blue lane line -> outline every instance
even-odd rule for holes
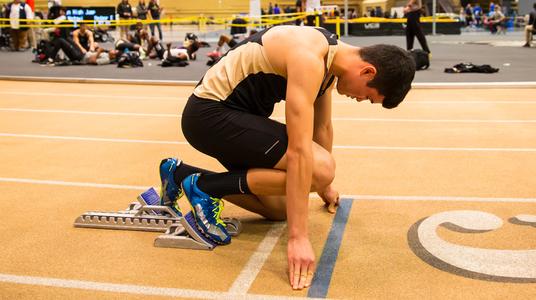
[[[346,225],[352,205],[354,199],[341,199],[330,231],[321,256],[316,268],[314,279],[308,291],[308,297],[325,298],[327,295],[333,271]]]

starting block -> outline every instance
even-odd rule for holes
[[[129,207],[125,210],[116,212],[110,212],[90,211],[83,214],[76,219],[74,223],[74,227],[86,228],[144,231],[165,233],[156,238],[154,242],[154,246],[159,247],[165,247],[191,249],[211,250],[218,245],[209,239],[198,229],[192,212],[188,212],[185,216],[181,216],[174,212],[170,207],[158,205],[160,201],[160,197],[154,188],[150,188],[138,196],[138,202],[130,203]],[[222,218],[223,222],[226,223],[228,232],[232,236],[236,236],[241,232],[242,228],[240,221],[234,218]]]

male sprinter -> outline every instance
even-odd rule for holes
[[[182,116],[182,130],[189,143],[198,150],[219,160],[229,171],[224,173],[214,173],[189,166],[174,158],[164,159],[160,165],[163,204],[170,205],[179,213],[177,199],[184,193],[190,202],[199,228],[214,241],[221,244],[229,243],[231,239],[220,217],[223,204],[221,198],[273,220],[288,220],[288,263],[290,283],[293,289],[302,289],[310,285],[315,269],[315,257],[308,236],[308,200],[310,191],[315,191],[328,204],[338,204],[338,193],[331,184],[335,175],[335,162],[331,153],[333,137],[331,117],[331,95],[335,80],[338,92],[358,101],[369,100],[386,108],[395,108],[410,90],[415,71],[415,64],[406,51],[394,46],[381,45],[359,48],[337,41],[336,36],[321,28],[286,26],[276,26],[258,33],[239,43],[210,68],[198,84],[187,103]],[[286,125],[270,119],[275,103],[286,99]]]

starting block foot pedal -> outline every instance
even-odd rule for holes
[[[172,227],[163,235],[161,235],[155,239],[154,246],[159,247],[181,248],[211,250],[215,248],[217,244],[203,235],[203,233],[199,231],[195,222],[192,212],[190,212],[181,219],[181,224],[184,231],[178,231]]]

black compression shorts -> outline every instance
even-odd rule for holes
[[[253,168],[273,168],[285,154],[288,143],[286,125],[267,118],[227,107],[224,102],[204,99],[191,95],[187,103],[182,116],[182,127],[183,133],[189,143],[199,151],[217,159],[227,170],[241,170]]]

